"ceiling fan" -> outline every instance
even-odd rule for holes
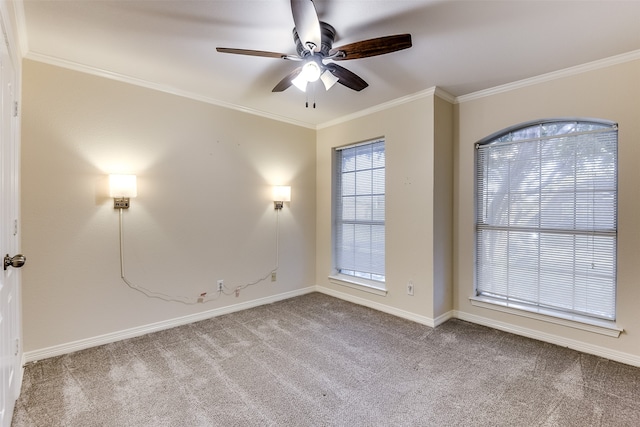
[[[326,90],[330,89],[336,82],[356,91],[360,91],[368,86],[364,80],[354,73],[334,62],[339,61],[363,58],[385,54],[412,47],[411,34],[401,34],[375,38],[352,43],[333,49],[333,44],[336,33],[335,29],[327,23],[319,21],[313,0],[291,0],[291,6],[294,23],[293,36],[296,47],[297,55],[293,55],[266,51],[217,47],[217,52],[236,54],[284,59],[304,63],[286,76],[273,88],[272,92],[281,92],[293,85],[304,91],[309,83],[321,80]]]

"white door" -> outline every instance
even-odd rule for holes
[[[3,268],[0,277],[0,379],[1,383],[0,398],[0,427],[10,426],[14,407],[20,389],[22,352],[21,348],[20,297],[20,274],[18,257],[13,258],[19,252],[18,194],[19,158],[17,137],[18,133],[17,125],[16,78],[12,62],[7,52],[5,43],[0,43],[0,246],[0,257],[9,260],[13,259],[14,265]]]

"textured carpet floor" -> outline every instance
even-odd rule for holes
[[[226,426],[640,426],[640,369],[457,320],[450,321],[433,329],[321,294],[315,293],[181,327],[37,362],[26,367],[21,395],[17,403],[12,426]]]

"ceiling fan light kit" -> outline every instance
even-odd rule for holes
[[[368,83],[354,73],[334,62],[339,61],[363,58],[385,54],[412,47],[410,34],[393,35],[355,42],[341,47],[333,48],[336,32],[332,25],[319,21],[313,0],[291,0],[291,6],[294,23],[293,37],[296,48],[297,55],[255,50],[228,48],[217,47],[217,52],[266,57],[304,62],[281,80],[272,90],[272,92],[281,92],[293,85],[305,92],[309,83],[321,80],[327,91],[337,83],[356,91],[360,91],[367,87]]]
[[[310,60],[305,63],[302,67],[302,70],[299,76],[303,78],[308,82],[313,82],[317,81],[320,76],[321,72],[320,66],[314,61]]]
[[[333,85],[339,81],[339,78],[331,73],[332,72],[328,70],[324,70],[326,71],[320,76],[320,78],[324,85],[326,90],[329,90]]]
[[[300,91],[306,92],[306,87],[307,89],[308,82],[301,73],[295,78],[291,80],[292,84],[297,87]]]

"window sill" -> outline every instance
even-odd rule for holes
[[[473,306],[480,307],[538,320],[604,335],[616,338],[623,332],[623,329],[619,328],[614,321],[600,320],[582,316],[531,307],[519,304],[505,302],[486,297],[477,296],[470,297],[470,301]]]
[[[332,275],[328,277],[330,283],[348,287],[354,289],[382,296],[387,296],[387,291],[384,287],[383,283],[373,281],[344,275]]]

